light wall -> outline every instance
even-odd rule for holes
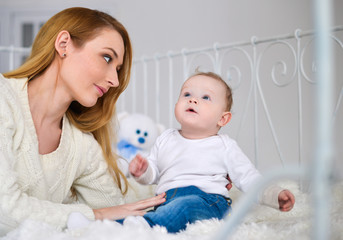
[[[136,57],[143,55],[150,55],[156,52],[165,53],[170,50],[179,50],[186,47],[191,48],[208,46],[216,42],[223,43],[249,40],[251,36],[264,37],[293,32],[297,28],[308,30],[313,28],[313,1],[309,0],[196,0],[89,0],[52,0],[48,1],[42,0],[0,0],[0,9],[13,8],[20,10],[33,11],[43,9],[58,11],[70,6],[81,6],[100,9],[111,13],[126,26],[131,36],[134,47]],[[343,24],[343,0],[333,0],[335,21],[334,25]]]
[[[249,40],[251,36],[264,37],[293,32],[297,28],[307,30],[312,28],[312,1],[308,0],[196,0],[91,0],[84,1],[80,0],[53,0],[49,1],[41,0],[0,0],[0,8],[5,9],[6,7],[32,11],[42,9],[49,9],[57,11],[67,7],[76,6],[82,6],[101,9],[109,12],[121,21],[127,27],[132,39],[136,58],[142,55],[150,55],[156,52],[165,53],[169,50],[179,50],[184,47],[191,48],[208,46],[216,42],[224,43]],[[343,7],[343,1],[335,0],[335,9],[337,13]],[[340,18],[336,22],[343,22],[341,14],[335,14]]]
[[[37,11],[46,9],[53,13],[72,6],[81,6],[99,9],[110,13],[125,25],[129,32],[132,40],[134,51],[134,57],[138,59],[143,56],[151,56],[158,52],[165,55],[168,51],[179,51],[184,48],[192,49],[211,46],[216,42],[223,44],[244,41],[249,41],[252,36],[263,38],[293,33],[296,29],[309,30],[313,29],[313,1],[309,0],[183,0],[76,0],[70,0],[0,0],[0,11],[15,9],[19,11]],[[333,25],[343,25],[343,0],[334,0],[334,18]],[[289,130],[297,127],[286,123],[280,127],[286,136]],[[247,152],[252,151],[253,147],[249,146]],[[292,100],[296,96],[288,96]],[[264,166],[268,167],[269,161]],[[261,133],[265,133],[262,128]],[[271,106],[277,108],[279,106]]]

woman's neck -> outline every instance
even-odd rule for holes
[[[53,63],[44,73],[36,77],[28,82],[28,93],[29,105],[33,122],[34,124],[39,145],[39,154],[47,154],[53,152],[58,148],[62,134],[62,119],[71,102],[70,97],[69,98],[67,92],[61,85],[61,83],[58,78],[58,68]]]
[[[71,102],[72,101],[67,99],[59,87],[58,77],[56,66],[55,68],[52,64],[44,73],[28,82],[28,95],[29,103],[31,114],[36,126],[48,125],[61,128],[61,121]]]

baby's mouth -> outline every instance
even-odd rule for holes
[[[193,108],[188,108],[186,111],[186,112],[197,113]]]

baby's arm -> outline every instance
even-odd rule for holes
[[[149,165],[147,160],[141,156],[142,155],[137,154],[134,159],[130,162],[129,166],[129,170],[131,174],[132,175],[137,178],[138,178],[143,174],[145,173]]]
[[[260,180],[262,176],[248,158],[242,151],[239,147],[235,141],[232,145],[228,154],[228,164],[230,172],[228,180],[231,180],[238,189],[245,192],[254,187],[256,182]],[[274,184],[267,187],[262,193],[259,197],[259,203],[263,204],[282,211],[290,211],[293,207],[295,203],[295,198],[293,194],[288,190],[284,189],[277,185]],[[229,191],[230,181],[226,187]]]

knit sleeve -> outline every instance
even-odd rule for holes
[[[16,228],[20,223],[27,219],[42,221],[52,225],[59,229],[65,228],[67,220],[69,214],[74,211],[81,212],[91,219],[94,218],[93,210],[84,204],[61,204],[46,200],[41,200],[37,198],[30,196],[21,190],[17,182],[16,174],[11,167],[11,161],[5,157],[3,153],[0,153],[0,182],[1,180],[0,193],[0,235],[2,235],[4,229],[8,229],[8,230]]]
[[[77,178],[74,181],[73,186],[76,190],[79,201],[86,204],[94,209],[112,206],[122,204],[124,203],[124,199],[122,194],[117,184],[108,170],[108,166],[105,160],[100,146],[97,142],[92,135],[88,134],[83,141],[83,145],[82,149],[83,153],[82,161],[84,161],[86,165],[84,169],[79,173]]]
[[[19,161],[24,161],[21,157],[22,153],[31,147],[22,144],[22,140],[24,135],[24,120],[16,97],[9,87],[1,78],[0,81],[0,106],[0,183],[0,235],[4,234],[8,231],[15,228],[26,219],[32,219],[46,222],[59,228],[63,228],[66,224],[69,213],[73,211],[79,211],[91,218],[95,218],[92,209],[85,205],[81,204],[67,205],[45,200],[41,200],[36,197],[31,196],[22,190],[22,186],[19,183],[19,174],[26,174],[17,171],[16,166]],[[35,182],[34,178],[31,182]],[[44,192],[46,189],[42,189]]]

